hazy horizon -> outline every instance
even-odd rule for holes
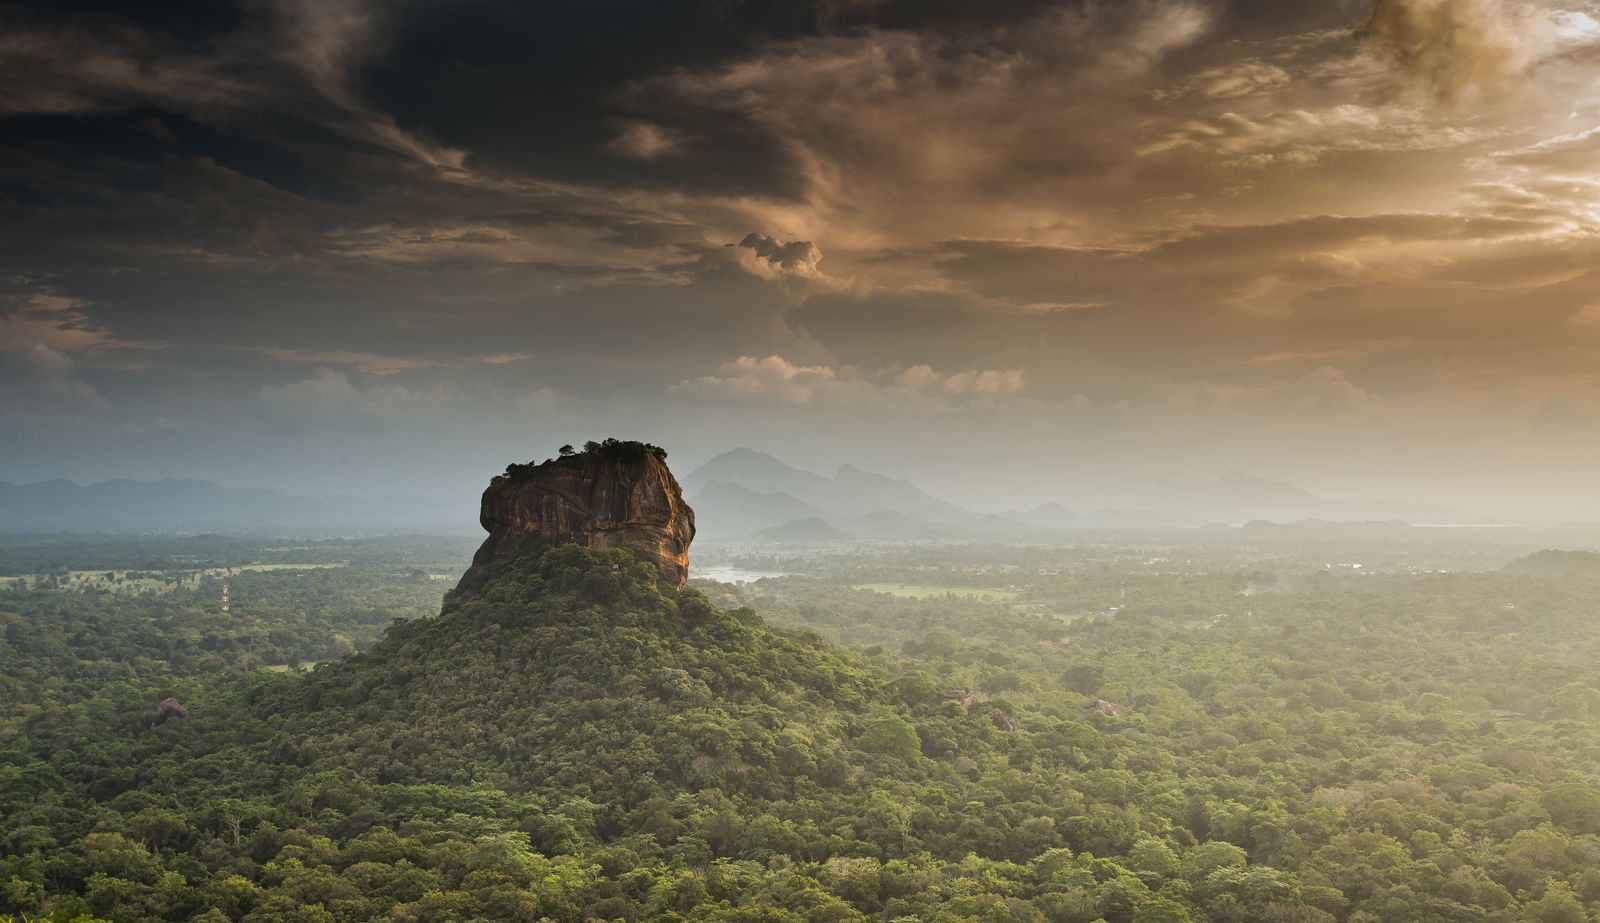
[[[676,454],[668,459],[676,475],[684,481],[686,500],[697,500],[696,488],[720,478],[716,471],[696,479],[724,457],[750,453],[768,458],[800,474],[832,479],[846,468],[907,482],[941,502],[946,502],[975,515],[1020,514],[1039,508],[1058,506],[1078,515],[1119,510],[1161,512],[1194,516],[1211,523],[1239,525],[1254,519],[1285,523],[1300,520],[1364,521],[1402,520],[1411,525],[1544,525],[1600,523],[1600,510],[1569,506],[1544,512],[1528,511],[1497,512],[1479,507],[1453,507],[1393,497],[1353,497],[1318,493],[1301,485],[1231,468],[1204,479],[1130,479],[1066,488],[1057,486],[1057,495],[1033,495],[1027,483],[997,496],[1014,498],[1011,503],[975,503],[962,499],[976,494],[956,483],[943,484],[945,489],[928,489],[928,483],[891,469],[875,469],[848,461],[812,466],[790,464],[790,460],[749,446],[737,446],[689,465]],[[440,524],[454,517],[447,511],[459,504],[462,523],[467,523],[484,483],[453,493],[387,493],[364,491],[311,494],[261,484],[235,483],[200,477],[101,478],[97,479],[46,478],[38,481],[6,482],[25,487],[64,479],[85,487],[118,482],[150,485],[164,480],[197,481],[229,489],[268,489],[293,499],[344,498],[355,500],[412,499],[429,503],[418,510],[416,522]],[[1278,512],[1261,509],[1279,487],[1305,493],[1307,501],[1323,501],[1326,509],[1294,512],[1298,505],[1291,500]],[[738,476],[728,482],[763,493],[767,488],[742,483]],[[533,455],[535,463],[555,453]],[[784,494],[782,486],[771,491]]]
[[[548,457],[560,443],[614,435],[666,445],[680,475],[725,450],[745,445],[826,475],[845,463],[903,478],[971,509],[1105,505],[1161,482],[1203,482],[1233,469],[1341,500],[1426,502],[1490,517],[1584,518],[1600,506],[1591,460],[1600,448],[1595,227],[1600,220],[1600,4],[1587,0],[1380,0],[1376,4],[1173,0],[932,4],[805,2],[686,7],[625,2],[549,7],[283,2],[158,9],[19,3],[1,20],[0,187],[0,481],[195,478],[302,494],[472,496],[509,461]]]

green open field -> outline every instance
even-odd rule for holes
[[[1018,591],[986,587],[960,586],[943,586],[883,583],[854,585],[854,589],[871,591],[896,596],[912,598],[924,598],[951,595],[975,598],[984,598],[1006,602],[1015,600],[1019,595]]]

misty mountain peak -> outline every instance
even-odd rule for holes
[[[702,515],[701,523],[708,533],[727,537],[745,535],[797,519],[831,517],[837,522],[859,516],[865,510],[886,510],[905,515],[934,518],[967,515],[954,505],[925,492],[907,480],[867,471],[846,463],[831,477],[796,468],[766,453],[741,447],[718,455],[682,479],[685,491]],[[729,487],[736,487],[748,492],[739,504]]]
[[[886,475],[865,471],[849,464],[843,464],[837,470],[834,476],[835,481],[846,482],[852,481],[863,482],[909,484],[909,480],[902,478],[897,478]]]
[[[1267,479],[1245,473],[1236,469],[1228,469],[1220,477],[1217,483],[1225,485],[1251,485],[1280,484]]]
[[[1292,484],[1267,479],[1229,468],[1215,481],[1187,484],[1168,484],[1153,489],[1142,498],[1141,506],[1190,514],[1214,521],[1240,523],[1258,520],[1282,523],[1314,519],[1341,522],[1396,518],[1411,521],[1448,521],[1461,515],[1452,511],[1420,504],[1385,502],[1359,502],[1327,499]]]

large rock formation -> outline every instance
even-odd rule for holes
[[[695,533],[694,512],[683,500],[681,488],[664,461],[664,452],[643,443],[607,441],[604,445],[590,444],[586,451],[557,458],[538,465],[511,465],[505,475],[497,476],[483,494],[479,521],[489,533],[460,586],[475,586],[489,564],[514,555],[530,535],[554,544],[575,543],[594,548],[629,548],[640,560],[655,564],[663,582],[675,588],[683,586],[688,574],[688,550]]]
[[[183,719],[187,718],[187,709],[175,698],[169,697],[164,699],[157,705],[154,716],[152,726],[157,726],[172,718]]]

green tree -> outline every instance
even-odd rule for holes
[[[1221,841],[1208,841],[1192,848],[1181,858],[1180,869],[1183,877],[1192,882],[1202,880],[1218,869],[1242,867],[1247,864],[1247,855],[1244,850],[1233,844]]]
[[[1600,834],[1600,793],[1583,782],[1567,782],[1552,786],[1541,795],[1540,804],[1548,813],[1557,825],[1572,832],[1582,834]]]
[[[874,720],[867,725],[858,739],[858,744],[864,751],[901,760],[907,763],[914,762],[920,755],[920,740],[914,726],[898,716],[891,715]]]
[[[1193,919],[1186,908],[1177,902],[1161,897],[1155,897],[1141,904],[1134,913],[1131,923],[1193,923]]]
[[[1587,923],[1588,918],[1583,906],[1565,882],[1554,882],[1547,887],[1543,895],[1537,900],[1530,902],[1524,907],[1529,920],[1539,923]]]
[[[1152,837],[1147,837],[1138,841],[1130,852],[1128,867],[1142,876],[1152,876],[1156,878],[1165,878],[1176,874],[1179,868],[1179,861],[1173,850],[1165,841]]]

